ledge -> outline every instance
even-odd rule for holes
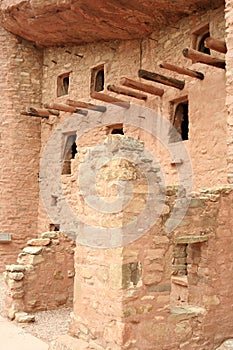
[[[206,242],[208,240],[209,236],[207,235],[191,236],[192,235],[188,236],[184,236],[178,237],[175,239],[175,243],[178,244],[192,244]]]
[[[176,276],[172,276],[171,278],[171,282],[174,284],[175,284],[186,287],[188,286],[188,283],[187,276],[181,276],[183,277],[179,276],[180,277]]]
[[[189,305],[185,306],[175,307],[171,308],[171,314],[176,315],[183,315],[196,316],[200,314],[204,314],[206,313],[206,309],[198,306]]]

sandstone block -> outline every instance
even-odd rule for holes
[[[217,350],[233,350],[233,339],[228,339],[230,340],[226,340],[221,346],[216,349]]]
[[[45,246],[49,245],[51,240],[48,238],[39,238],[37,239],[32,239],[27,242],[28,245],[31,246]]]
[[[13,299],[19,299],[23,298],[24,294],[24,290],[11,290],[9,293],[10,297]]]
[[[19,289],[23,287],[23,281],[18,281],[11,279],[10,278],[7,284],[8,288],[12,290]]]
[[[26,268],[24,265],[17,265],[11,264],[13,265],[6,265],[6,271],[13,272],[24,272]]]
[[[8,275],[10,279],[12,279],[16,281],[19,281],[23,279],[24,277],[24,273],[22,272],[10,272]]]
[[[35,315],[31,315],[24,312],[18,312],[15,314],[15,318],[18,323],[30,323],[35,321]]]
[[[50,232],[45,232],[42,234],[42,238],[45,239],[45,238],[52,239],[58,239],[59,237],[59,233],[56,231],[48,231]]]
[[[25,247],[23,250],[23,252],[29,254],[33,255],[37,255],[41,253],[42,251],[42,247]]]
[[[22,264],[29,265],[36,265],[44,261],[42,255],[35,255],[29,254],[22,252],[24,253],[20,253],[18,256],[17,262]]]

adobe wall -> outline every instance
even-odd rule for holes
[[[226,142],[227,132],[225,98],[225,71],[200,64],[192,65],[190,60],[185,59],[182,55],[182,49],[191,45],[192,29],[202,23],[210,22],[210,31],[212,36],[219,39],[223,39],[225,34],[224,8],[198,15],[181,20],[174,28],[163,28],[158,36],[156,32],[149,39],[126,41],[117,41],[106,43],[97,43],[80,46],[67,46],[63,48],[49,48],[44,50],[44,59],[42,97],[43,103],[60,102],[65,102],[67,98],[100,104],[104,103],[90,99],[91,68],[105,63],[105,87],[109,84],[119,84],[120,77],[125,76],[138,80],[137,71],[141,68],[182,79],[183,77],[158,68],[158,63],[163,60],[198,70],[205,74],[205,78],[202,82],[193,78],[185,77],[186,85],[183,91],[163,86],[165,92],[162,98],[150,95],[147,102],[135,101],[137,104],[151,108],[170,120],[170,102],[187,95],[189,99],[189,114],[190,124],[189,141],[183,141],[189,152],[192,163],[194,175],[194,189],[227,183],[227,146]],[[177,168],[171,165],[171,158],[155,138],[145,135],[144,131],[125,125],[125,135],[136,137],[145,142],[145,146],[159,159],[166,178],[167,185],[177,183]],[[59,125],[68,118],[69,114],[61,112],[59,118],[53,116],[46,120],[42,120],[42,150],[52,132]],[[107,128],[103,127],[85,135],[79,143],[83,147],[102,141],[108,132]],[[70,71],[70,86],[68,95],[56,97],[57,76]],[[39,211],[39,231],[47,230],[50,222],[40,202]],[[133,98],[121,97],[117,97],[133,102]],[[212,53],[220,58],[221,54]],[[88,122],[88,117],[84,119]]]
[[[38,203],[39,194],[38,183],[39,154],[41,141],[41,134],[40,119],[21,116],[21,111],[26,109],[31,104],[39,104],[41,100],[41,84],[42,62],[43,54],[32,45],[14,36],[0,28],[0,51],[1,73],[0,83],[1,89],[0,103],[2,107],[0,119],[0,195],[1,199],[0,220],[0,233],[11,233],[11,243],[4,243],[0,242],[0,253],[1,257],[0,266],[0,270],[4,269],[6,263],[13,263],[15,260],[19,251],[24,245],[28,239],[37,236],[37,225]]]

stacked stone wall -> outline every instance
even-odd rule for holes
[[[17,318],[17,314],[23,312],[31,314],[38,311],[55,309],[61,307],[68,306],[72,306],[73,298],[74,268],[74,255],[75,243],[66,236],[59,232],[53,231],[42,233],[41,238],[28,240],[26,247],[18,254],[17,264],[7,265],[4,275],[7,288],[6,293],[6,306],[8,317],[11,319]]]

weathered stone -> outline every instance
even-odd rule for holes
[[[51,240],[48,238],[39,238],[37,239],[32,239],[27,242],[28,245],[31,246],[45,246],[49,245]]]
[[[18,312],[16,313],[15,314],[15,318],[18,323],[30,323],[35,321],[35,315],[31,315],[24,312]]]
[[[69,270],[67,271],[67,275],[69,278],[73,278],[75,275],[75,271],[71,270]]]
[[[19,281],[23,279],[24,277],[24,273],[22,272],[11,272],[8,274],[9,278],[10,278],[16,281]]]
[[[62,271],[58,270],[59,271],[55,271],[53,277],[55,278],[53,279],[59,280],[63,280],[64,279],[64,275],[63,275]]]
[[[216,350],[233,350],[233,339],[229,339],[229,340],[224,341],[221,345],[220,347],[216,348]]]
[[[209,236],[207,235],[203,235],[195,236],[189,235],[191,236],[185,236],[177,237],[176,239],[176,243],[179,244],[190,244],[206,242],[209,238]]]
[[[12,280],[14,279],[9,279],[8,284],[7,282],[7,287],[10,289],[14,290],[15,289],[21,289],[23,287],[23,283],[22,279],[21,281]]]
[[[42,263],[44,260],[43,256],[40,254],[36,255],[28,254],[24,252],[22,254],[21,252],[18,256],[17,262],[21,264],[30,265],[36,265]]]
[[[23,252],[29,254],[33,255],[37,255],[41,253],[42,251],[42,247],[25,247],[23,250]]]
[[[42,233],[42,238],[45,239],[58,239],[59,237],[59,233],[56,231],[50,231]]]
[[[22,290],[15,289],[17,290],[12,290],[9,292],[9,296],[10,295],[12,299],[19,299],[23,298],[24,294],[24,290],[20,289]]]
[[[6,271],[13,272],[24,272],[26,268],[24,265],[6,265]]]

